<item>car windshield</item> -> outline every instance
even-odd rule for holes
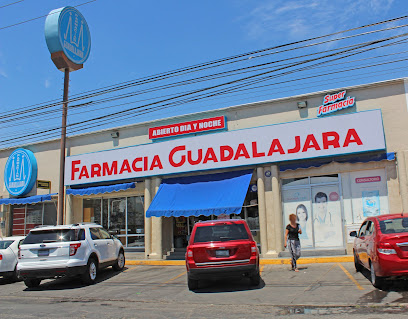
[[[394,218],[396,219],[392,219],[384,220],[380,221],[380,229],[383,234],[384,234],[404,233],[408,232],[408,218]]]
[[[50,230],[39,230],[31,231],[28,235],[23,242],[23,244],[32,244],[43,243],[58,242],[62,242],[73,241],[78,240],[78,230],[72,229],[54,229]]]
[[[244,225],[242,224],[224,224],[220,225],[203,226],[197,227],[194,239],[194,243],[208,242],[221,241],[238,240],[242,240],[249,239],[248,234]]]
[[[7,249],[13,242],[13,240],[4,240],[0,241],[0,249]]]

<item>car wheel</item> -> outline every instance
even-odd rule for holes
[[[29,288],[35,288],[39,286],[41,282],[41,279],[33,278],[35,279],[25,279],[24,281],[25,285]]]
[[[259,285],[261,281],[261,279],[259,271],[255,271],[257,272],[249,277],[250,279],[251,285],[255,286],[259,286]]]
[[[356,272],[361,272],[363,270],[363,266],[361,265],[355,252],[354,253],[354,264]]]
[[[383,288],[384,284],[384,279],[381,277],[379,277],[376,275],[374,267],[372,263],[370,263],[370,267],[371,279],[372,285],[376,288],[380,289]]]
[[[94,258],[90,258],[87,264],[86,270],[82,276],[82,280],[86,285],[94,284],[96,279],[98,268],[98,266],[96,261]]]
[[[188,278],[188,286],[189,290],[193,290],[191,291],[198,289],[198,280],[193,280],[195,279]]]
[[[125,257],[124,252],[125,251],[121,250],[118,255],[118,257],[114,265],[113,264],[113,268],[115,271],[119,271],[123,270],[123,269],[125,265]]]

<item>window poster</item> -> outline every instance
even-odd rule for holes
[[[351,196],[353,224],[361,224],[365,218],[382,214],[388,214],[389,212],[388,195],[386,179],[386,174],[384,169],[377,169],[375,170],[370,170],[351,172],[350,173]]]
[[[380,207],[379,190],[373,190],[369,191],[362,191],[363,211],[364,218],[365,217],[369,217],[376,216],[380,214]]]
[[[313,223],[315,243],[315,248],[334,247],[339,247],[343,246],[343,238],[342,219],[340,198],[338,185],[324,185],[320,186],[316,186],[312,187],[313,217]]]
[[[284,221],[284,228],[289,222],[289,214],[296,214],[299,225],[302,230],[302,234],[300,234],[299,238],[301,242],[302,248],[313,247],[313,242],[312,215],[310,199],[310,190],[308,187],[303,189],[288,189],[283,191],[282,195],[283,199]]]

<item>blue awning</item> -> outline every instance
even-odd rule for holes
[[[391,161],[395,160],[395,155],[394,151],[389,153],[371,154],[365,154],[367,155],[362,154],[357,156],[347,157],[333,158],[329,158],[310,160],[304,161],[288,164],[283,164],[279,166],[281,171],[291,170],[310,168],[314,167],[316,168],[333,162],[340,163],[364,163],[381,161],[386,160]]]
[[[54,196],[58,194],[56,193],[52,193],[54,194],[39,195],[22,198],[10,198],[0,199],[0,204],[11,205],[29,204],[33,204],[46,201],[50,201],[52,196]]]
[[[89,195],[102,194],[107,193],[116,192],[133,188],[135,188],[135,183],[133,182],[131,183],[127,183],[119,184],[104,186],[91,187],[78,189],[67,189],[66,192],[67,195],[75,195],[82,196]]]
[[[146,217],[151,217],[190,216],[230,214],[239,214],[247,193],[253,170],[247,170],[243,171],[239,171],[216,174],[167,179],[163,180],[156,195],[146,213]]]

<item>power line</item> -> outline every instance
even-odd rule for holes
[[[157,80],[163,80],[163,76],[167,78],[175,76],[181,72],[189,72],[192,70],[197,70],[201,68],[242,57],[258,58],[264,56],[254,56],[254,54],[265,52],[301,43],[309,42],[313,40],[325,38],[361,29],[401,20],[408,18],[408,15],[382,21],[353,28],[307,39],[284,44],[264,49],[249,52],[233,56],[199,64],[162,73],[151,76],[129,81],[123,82],[98,89],[91,90],[86,92],[74,95],[72,96],[79,96],[68,101],[69,103],[94,96],[109,93],[136,85],[150,83]],[[408,25],[403,25],[401,26],[397,26],[366,32],[344,37],[334,39],[330,39],[325,41],[281,51],[268,53],[268,54],[276,54],[304,48],[311,46],[319,45],[332,42],[369,34],[397,29]],[[61,104],[60,101],[43,106],[43,108],[55,106]],[[24,107],[26,112],[30,112],[29,107]],[[97,0],[93,0],[79,5],[80,6]],[[89,94],[93,92],[97,92],[90,95]],[[50,103],[57,100],[49,101]],[[242,62],[243,60],[237,61]],[[43,103],[33,105],[38,105]]]
[[[0,9],[3,8],[13,5],[17,4],[24,1],[25,0],[20,0],[18,1],[4,5],[0,6]]]
[[[37,17],[33,18],[19,22],[9,25],[2,27],[0,27],[0,30],[2,30],[6,29],[20,25],[33,21],[46,17],[51,14],[47,14]],[[98,1],[96,0],[93,0],[74,6],[77,7],[88,4],[92,2]],[[20,2],[22,1],[17,1]],[[53,14],[55,14],[54,12]]]

